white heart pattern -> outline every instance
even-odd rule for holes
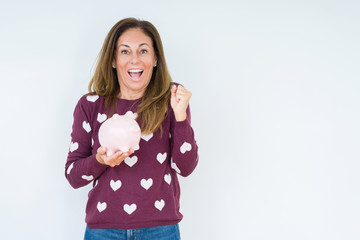
[[[72,152],[78,149],[79,145],[77,142],[71,142],[70,147],[70,152]]]
[[[91,127],[90,124],[85,121],[84,121],[82,125],[82,127],[83,127],[85,131],[89,133],[91,131]]]
[[[135,211],[137,207],[135,203],[134,203],[130,205],[126,204],[123,206],[124,211],[130,215]]]
[[[68,168],[67,170],[67,174],[71,174],[70,173],[74,165],[74,161]]]
[[[97,120],[100,124],[101,123],[103,122],[107,119],[107,115],[106,114],[102,114],[98,113]]]
[[[128,157],[124,160],[126,164],[130,167],[132,167],[135,163],[136,165],[137,160],[138,162],[137,156],[132,156],[134,157],[129,158],[131,157]]]
[[[146,141],[148,141],[153,137],[153,133],[151,133],[147,135],[142,134],[141,137],[143,139]]]
[[[180,174],[181,172],[179,168],[177,167],[176,163],[172,162],[171,161],[171,166],[176,172]]]
[[[153,181],[150,177],[148,180],[144,179],[142,179],[140,183],[143,188],[147,190],[153,185]]]
[[[100,212],[104,211],[107,207],[107,206],[106,202],[100,203],[102,202],[98,202],[97,207],[98,211]]]
[[[99,97],[98,95],[90,95],[86,97],[87,100],[91,102],[95,102]]]
[[[111,180],[110,183],[110,185],[114,192],[115,191],[116,191],[121,187],[122,183],[120,180],[114,181],[115,180]]]
[[[154,204],[155,206],[158,210],[162,211],[162,210],[165,205],[165,203],[163,199],[162,198],[159,202],[157,199],[157,202],[156,200]]]
[[[166,152],[162,154],[160,153],[157,154],[157,159],[161,165],[163,162],[164,162],[167,156],[167,153]]]
[[[190,144],[186,142],[184,142],[180,148],[180,151],[183,155],[186,151],[190,151],[192,148],[191,144]]]
[[[170,186],[171,180],[171,174],[169,173],[170,174],[165,174],[164,177],[165,182],[169,184]]]
[[[84,175],[80,176],[83,177],[81,178],[88,181],[92,181],[94,179],[93,175],[88,175],[90,176]]]

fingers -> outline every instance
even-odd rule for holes
[[[176,86],[174,84],[171,90],[171,106],[174,112],[175,117],[176,121],[183,121],[186,119],[187,115],[186,111],[192,94],[191,92],[181,85]]]
[[[177,89],[176,85],[173,85],[171,89],[171,100],[174,101],[178,102],[179,101],[176,96]]]
[[[106,154],[107,149],[105,149],[107,148],[102,146],[98,148],[97,151],[98,154],[102,155]]]
[[[106,154],[107,150],[106,147],[99,147],[97,151],[97,155],[96,157],[99,162],[108,166],[113,167],[120,165],[125,159],[133,153],[134,153],[134,150],[130,148],[128,152],[124,152],[118,151],[112,155],[111,156],[107,156]]]
[[[110,165],[108,166],[114,167],[120,165],[123,160],[128,156],[128,153],[124,153],[124,152],[119,151],[117,152],[111,156],[110,156],[105,159],[104,160],[105,164]]]
[[[192,94],[190,91],[183,87],[184,86],[179,85],[177,89],[176,96],[177,94],[177,98],[181,99],[179,100],[184,100],[188,101],[191,98]]]
[[[172,89],[171,90],[171,97],[174,98],[174,96],[177,102],[178,102],[182,100],[189,101],[192,95],[192,93],[184,87],[181,85],[175,86],[177,85],[173,85]]]
[[[100,163],[105,165],[104,158],[105,156],[106,158],[106,151],[107,151],[106,147],[102,147],[102,146],[97,149],[96,160]]]
[[[109,167],[114,167],[119,165],[128,157],[133,153],[134,153],[134,150],[130,148],[128,152],[124,152],[118,151],[114,154],[112,156],[106,157],[104,158],[104,162],[105,164],[111,166]]]

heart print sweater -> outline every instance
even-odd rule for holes
[[[108,110],[104,105],[104,97],[96,95],[84,95],[78,102],[74,111],[74,119],[72,128],[70,148],[65,166],[65,175],[72,188],[78,188],[92,183],[93,187],[89,192],[86,210],[86,223],[89,228],[110,228],[131,229],[169,225],[179,223],[182,218],[179,205],[180,189],[177,175],[186,176],[192,173],[198,163],[198,149],[191,124],[189,107],[187,111],[187,120],[176,122],[172,109],[169,104],[169,112],[162,124],[163,132],[157,131],[148,135],[142,135],[139,144],[140,148],[122,162],[119,166],[111,167],[100,164],[96,159],[96,152],[99,147],[98,132],[101,125],[108,117]],[[131,114],[136,118],[137,100],[118,99],[116,113],[120,115]]]

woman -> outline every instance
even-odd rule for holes
[[[180,189],[177,174],[187,176],[195,169],[198,159],[198,149],[190,122],[189,101],[192,93],[180,85],[172,83],[165,60],[161,39],[156,29],[151,23],[131,18],[120,20],[110,31],[104,42],[94,75],[89,85],[89,93],[80,99],[74,111],[74,121],[71,136],[71,144],[65,168],[66,177],[73,188],[83,187],[93,181],[93,189],[90,191],[86,209],[86,228],[85,239],[121,239],[135,235],[139,239],[180,239],[178,225],[182,217],[179,208]],[[132,114],[141,127],[142,134],[138,150],[126,152],[119,151],[110,156],[106,156],[107,148],[99,145],[98,134],[99,128],[104,121],[115,113],[121,115]]]

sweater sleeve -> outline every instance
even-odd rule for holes
[[[70,184],[74,188],[78,188],[87,185],[99,176],[106,170],[107,166],[99,163],[96,159],[96,155],[92,153],[92,125],[91,127],[92,122],[91,117],[93,108],[84,96],[79,101],[74,110],[74,120],[72,128],[70,148],[65,166],[65,175]]]
[[[171,136],[171,144],[172,156],[171,165],[174,170],[180,175],[185,177],[191,174],[194,170],[197,165],[198,161],[198,147],[195,138],[193,128],[191,127],[191,123],[190,106],[187,109],[187,118],[183,121],[177,122],[175,118],[174,114],[171,110],[171,128],[170,132]]]

